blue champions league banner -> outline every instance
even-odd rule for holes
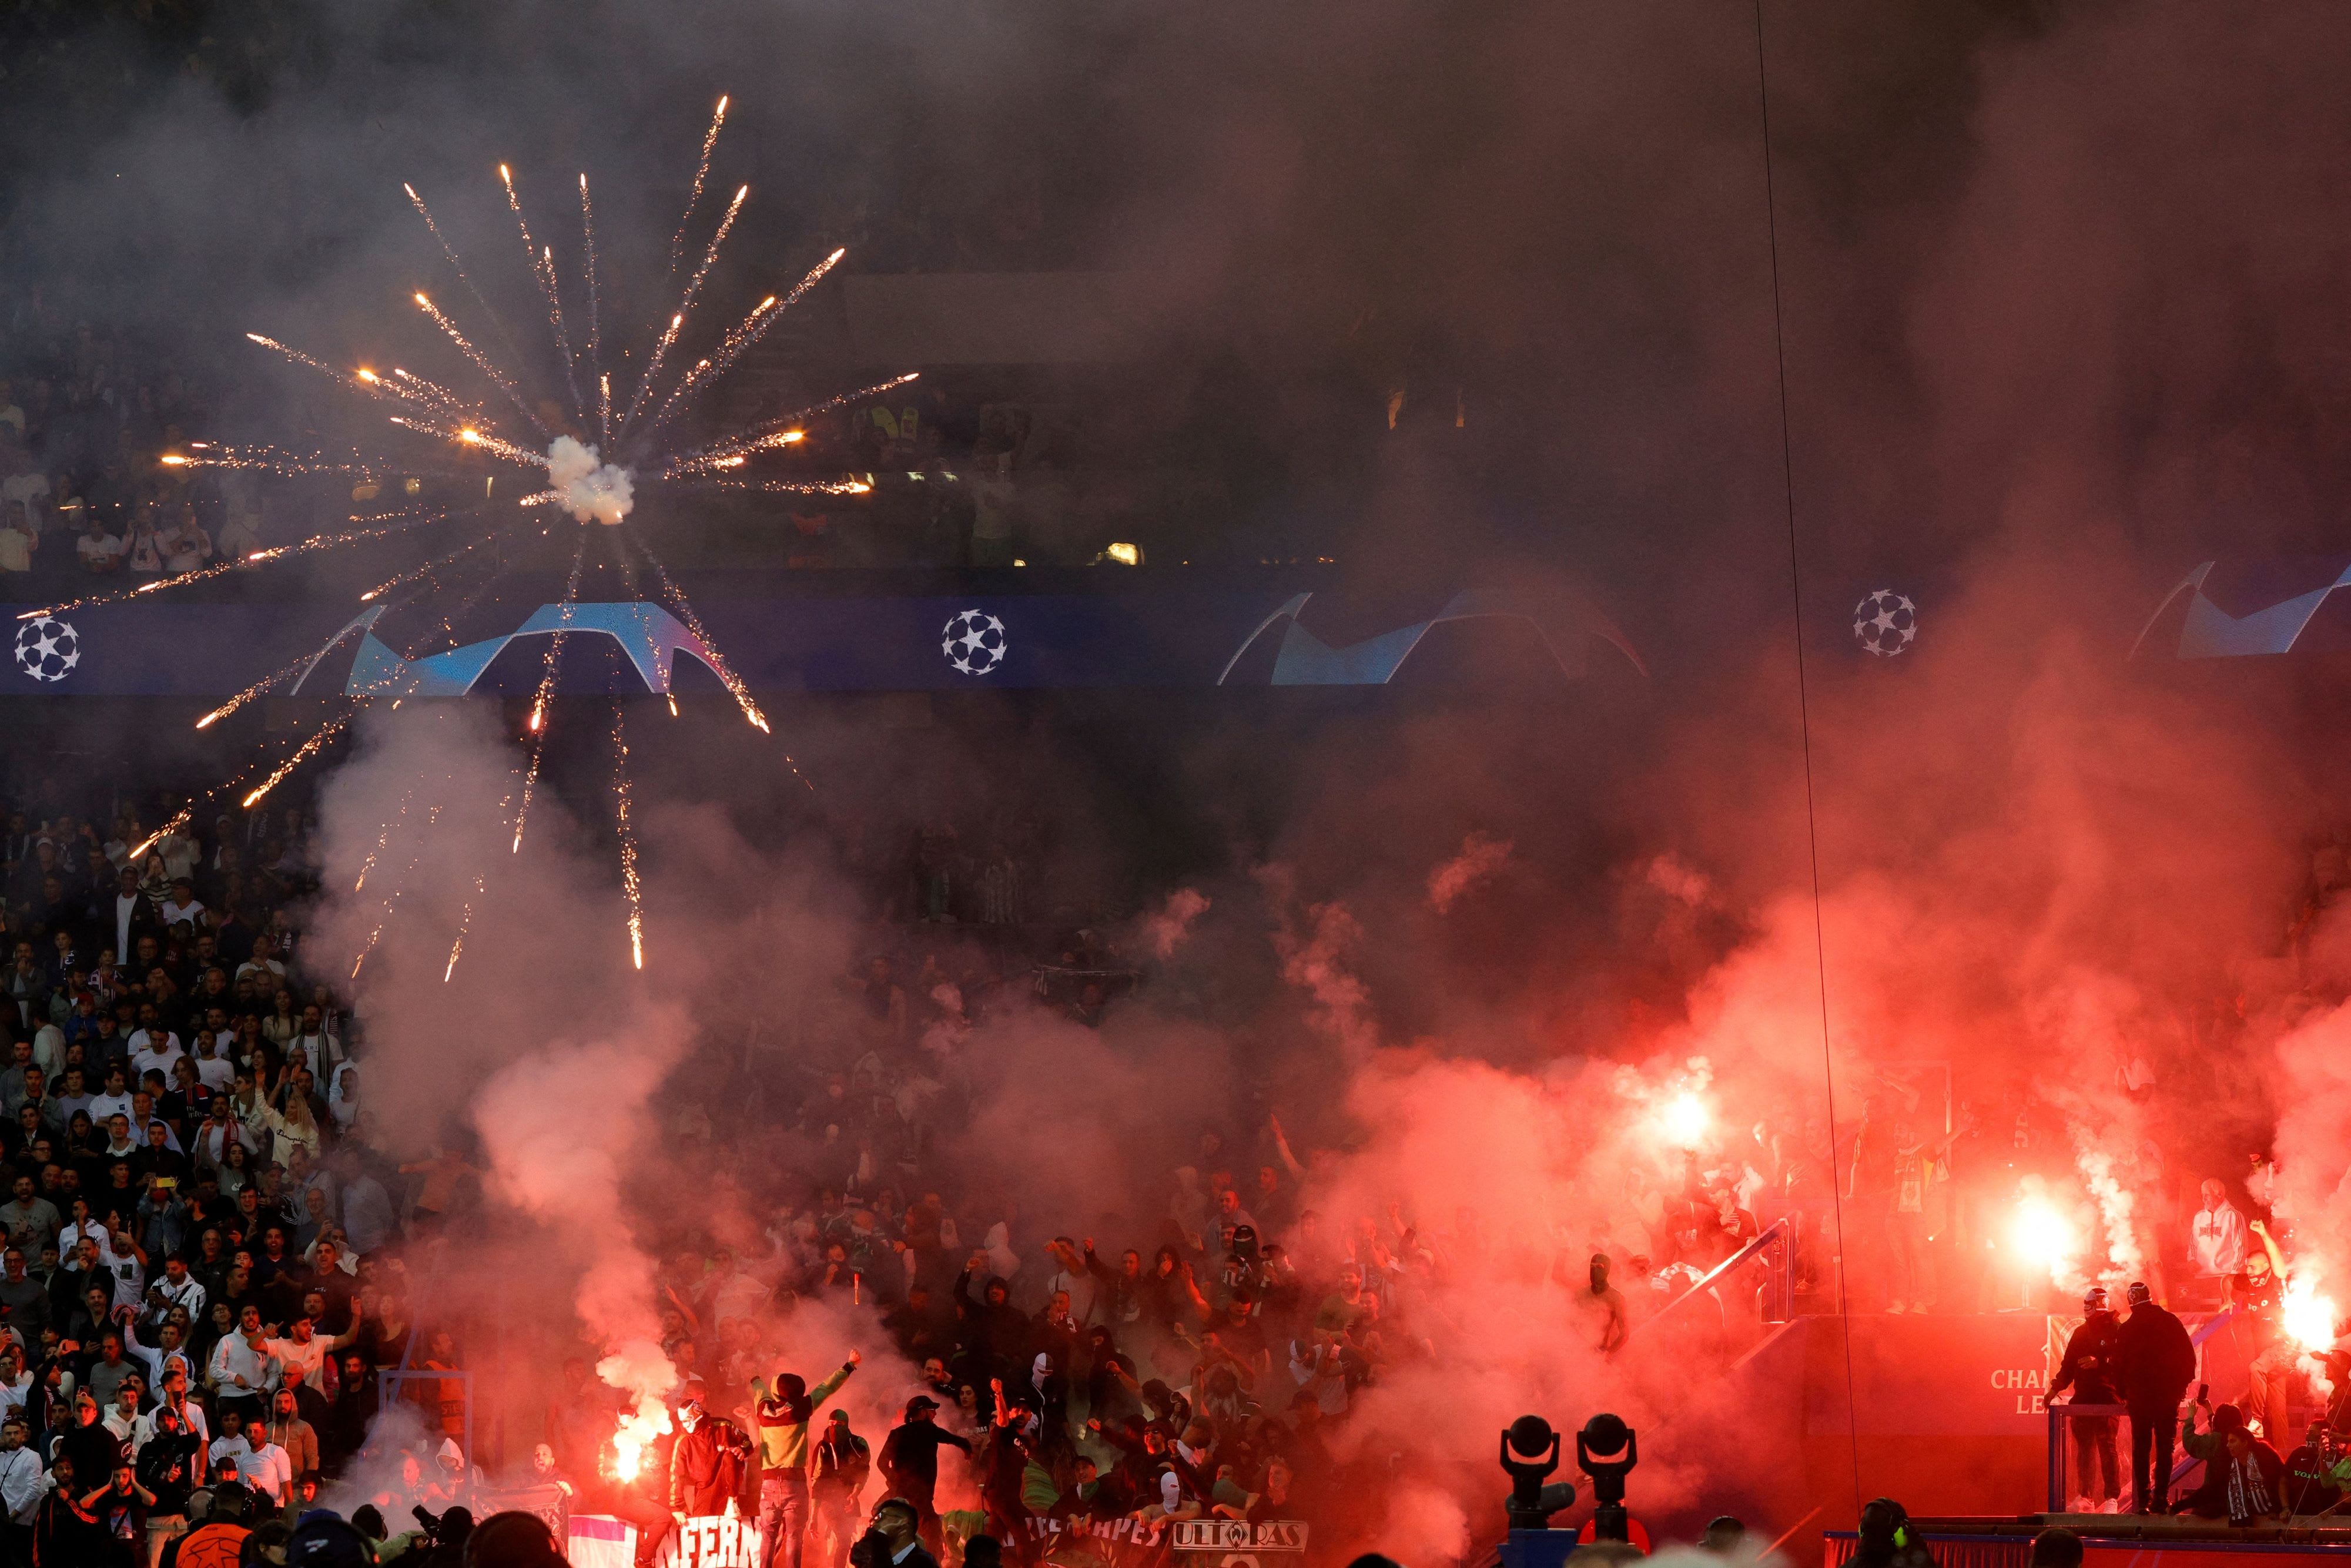
[[[721,659],[755,692],[884,692],[1069,687],[1376,686],[1396,682],[1417,654],[1428,668],[1431,632],[1468,639],[1533,636],[1563,683],[1581,678],[1594,657],[1641,663],[1625,638],[1586,603],[1553,593],[1539,598],[1486,590],[1437,591],[1418,608],[1377,614],[1329,590],[1174,585],[1083,594],[977,590],[904,596],[744,595],[689,582],[693,610],[675,612],[658,600],[556,602],[521,591],[445,619],[431,605],[392,611],[329,601],[201,602],[163,598],[56,608],[6,606],[13,656],[0,675],[0,691],[11,695],[223,697],[283,669],[276,692],[310,695],[526,695],[538,682],[549,637],[565,635],[563,693],[716,692]],[[573,658],[596,646],[611,658]]]

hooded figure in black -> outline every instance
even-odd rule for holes
[[[956,1281],[956,1299],[962,1322],[966,1380],[983,1387],[991,1378],[1001,1377],[1025,1359],[1031,1331],[1030,1320],[1010,1303],[1008,1284],[993,1274],[974,1289],[974,1270],[967,1266]]]
[[[2198,1354],[2180,1320],[2153,1301],[2148,1286],[2137,1281],[2128,1287],[2129,1315],[2117,1328],[2115,1347],[2116,1384],[2130,1414],[2133,1430],[2134,1509],[2142,1514],[2168,1511],[2176,1422],[2182,1399],[2196,1373]]]
[[[2104,1287],[2094,1287],[2084,1297],[2085,1320],[2068,1339],[2058,1371],[2049,1385],[2050,1396],[2071,1388],[2071,1406],[2105,1406],[2122,1402],[2114,1382],[2118,1328]],[[2107,1410],[2090,1408],[2067,1416],[2074,1451],[2077,1499],[2094,1506],[2119,1497],[2116,1417]]]

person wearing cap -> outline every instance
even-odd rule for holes
[[[2133,1433],[2133,1508],[2139,1515],[2168,1511],[2169,1486],[2179,1408],[2197,1369],[2197,1352],[2179,1319],[2155,1302],[2146,1283],[2135,1281],[2127,1288],[2128,1313],[2118,1325],[2113,1347],[2114,1382],[2129,1413]]]
[[[935,1503],[939,1448],[951,1446],[969,1456],[973,1448],[967,1440],[937,1426],[935,1418],[939,1404],[926,1396],[916,1396],[906,1402],[904,1423],[891,1433],[879,1458],[879,1465],[895,1497],[914,1511],[916,1528],[922,1541],[935,1551],[940,1539],[938,1516]],[[880,1528],[880,1512],[877,1509],[875,1525]]]
[[[2071,1388],[2070,1406],[2091,1406],[2067,1416],[2075,1459],[2076,1490],[2072,1512],[2114,1512],[2120,1496],[2116,1417],[2102,1407],[2121,1402],[2112,1378],[2117,1327],[2105,1287],[2093,1287],[2084,1295],[2084,1321],[2068,1338],[2058,1370],[2047,1387],[2051,1397]]]
[[[853,1350],[844,1363],[812,1390],[797,1373],[779,1372],[772,1394],[763,1379],[754,1378],[749,1387],[755,1398],[752,1425],[761,1449],[758,1519],[768,1568],[799,1568],[805,1535],[811,1511],[808,1473],[809,1429],[817,1405],[832,1396],[856,1370],[862,1356]]]
[[[291,1568],[374,1568],[376,1555],[372,1543],[358,1527],[328,1510],[315,1509],[303,1514],[287,1539],[284,1561]],[[503,1560],[527,1563],[534,1559],[519,1555]],[[532,1517],[543,1536],[547,1527]],[[529,1516],[499,1515],[500,1519]]]

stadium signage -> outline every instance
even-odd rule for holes
[[[690,1518],[679,1524],[664,1546],[657,1568],[763,1568],[764,1560],[759,1531],[754,1521],[731,1515]]]
[[[1196,1520],[1178,1521],[1175,1527],[1174,1548],[1183,1552],[1303,1552],[1307,1547],[1309,1526],[1303,1521],[1268,1521],[1253,1522],[1238,1521]]]

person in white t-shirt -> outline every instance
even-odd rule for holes
[[[161,1072],[166,1084],[172,1082],[174,1066],[185,1054],[176,1036],[159,1026],[134,1031],[130,1042],[131,1072],[136,1081],[143,1084],[149,1071]]]
[[[268,1495],[281,1510],[290,1502],[294,1477],[290,1458],[285,1448],[268,1439],[266,1427],[258,1426],[248,1428],[246,1436],[251,1447],[250,1456],[236,1456],[239,1476],[249,1486]]]
[[[313,1319],[306,1310],[289,1324],[288,1338],[268,1338],[263,1342],[269,1354],[279,1362],[281,1384],[287,1370],[299,1368],[304,1383],[313,1387],[323,1387],[322,1368],[327,1357],[356,1339],[360,1326],[356,1319],[344,1335],[330,1340],[317,1333]]]
[[[207,1030],[199,1032],[195,1041],[194,1065],[201,1082],[217,1095],[232,1088],[235,1071],[235,1062],[224,1053],[225,1040],[220,1033]]]
[[[161,904],[161,912],[167,928],[175,926],[183,922],[200,924],[207,907],[194,896],[193,880],[184,874],[172,878],[170,894]]]
[[[108,1068],[103,1092],[93,1099],[88,1108],[93,1124],[103,1128],[112,1116],[119,1114],[128,1117],[131,1109],[131,1095],[129,1088],[124,1066],[118,1061]]]
[[[265,971],[282,982],[287,975],[286,966],[276,958],[274,944],[266,934],[256,936],[251,957],[237,967],[233,978],[241,981]]]
[[[198,518],[193,506],[183,506],[179,518],[163,535],[167,570],[177,573],[198,570],[208,562],[213,553],[213,541]]]
[[[26,503],[0,494],[0,573],[26,573],[32,570],[34,553],[38,548],[37,533]],[[8,482],[0,482],[0,491],[5,488]]]
[[[229,1406],[219,1416],[223,1435],[210,1443],[207,1467],[215,1469],[225,1459],[235,1464],[241,1481],[268,1494],[282,1508],[287,1500],[292,1481],[290,1463],[283,1448],[268,1442],[266,1430],[256,1423],[249,1424],[240,1410]]]
[[[111,574],[119,571],[127,554],[128,548],[120,538],[108,531],[103,521],[95,515],[91,515],[76,547],[77,556],[85,570],[94,574]]]

